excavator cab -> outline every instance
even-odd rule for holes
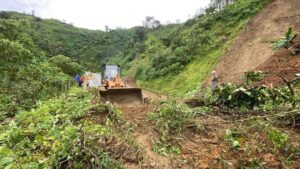
[[[143,101],[142,90],[133,86],[129,86],[121,77],[121,70],[119,65],[111,65],[104,64],[101,68],[101,77],[102,79],[100,91],[100,95],[103,100],[113,102],[111,103],[124,104],[132,104],[138,104],[143,103]]]

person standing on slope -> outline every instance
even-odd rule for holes
[[[214,70],[210,73],[212,74],[211,89],[213,92],[218,86],[218,84],[219,78],[216,71]]]

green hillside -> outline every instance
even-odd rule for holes
[[[192,19],[172,30],[167,31],[163,30],[159,30],[148,34],[148,38],[145,42],[146,48],[144,52],[133,62],[130,73],[136,72],[139,82],[141,86],[173,95],[181,96],[193,91],[204,81],[209,74],[220,57],[226,52],[243,29],[248,21],[267,4],[270,0],[240,0],[218,12],[213,9],[206,9],[206,15],[201,15],[194,19]]]
[[[248,21],[267,4],[271,0],[239,0],[221,10],[212,7],[208,9],[202,14],[181,24],[161,25],[155,28],[136,27],[129,29],[118,29],[107,32],[90,30],[73,27],[74,26],[52,19],[42,19],[37,17],[11,12],[1,12],[0,17],[12,20],[16,20],[26,22],[26,26],[22,25],[22,28],[25,33],[29,34],[33,42],[39,50],[44,51],[47,57],[51,57],[60,54],[67,56],[72,58],[85,67],[86,70],[99,71],[100,64],[107,63],[118,64],[122,66],[125,75],[137,77],[139,86],[173,95],[182,96],[194,91],[205,79],[217,61],[225,52],[243,29]]]
[[[14,12],[4,12],[4,11],[0,13],[0,17],[4,19],[14,20],[26,22],[27,27],[22,26],[23,31],[30,35],[33,41],[33,43],[46,53],[46,56],[51,57],[60,54],[73,58],[84,65],[85,65],[86,69],[97,71],[101,64],[102,63],[106,63],[108,59],[113,57],[118,56],[126,49],[135,41],[133,29],[123,29],[113,30],[109,32],[97,31],[89,30],[75,27],[69,24],[64,23],[60,21],[52,19],[43,19],[29,15],[22,14]]]

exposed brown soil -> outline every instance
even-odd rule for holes
[[[170,169],[174,167],[172,167],[170,159],[166,157],[164,157],[152,151],[152,147],[154,143],[158,138],[157,134],[153,129],[146,121],[146,117],[147,113],[154,111],[156,107],[154,105],[148,104],[143,104],[145,105],[133,106],[123,105],[119,106],[123,114],[123,118],[130,123],[135,126],[135,128],[132,134],[132,137],[136,142],[142,150],[144,153],[144,157],[143,161],[141,161],[139,165],[133,165],[131,164],[125,167],[133,169],[138,168],[149,168],[166,169]]]
[[[244,72],[255,69],[264,63],[274,64],[272,62],[268,62],[274,53],[272,50],[272,45],[271,41],[275,40],[282,36],[286,32],[289,27],[293,27],[295,31],[300,31],[300,0],[275,0],[271,3],[265,8],[256,16],[250,20],[245,29],[236,41],[233,46],[225,55],[220,61],[217,65],[215,69],[220,77],[220,82],[223,83],[233,82],[234,83],[240,83]]]
[[[146,121],[146,117],[147,113],[154,111],[156,108],[151,102],[155,100],[158,100],[166,98],[164,95],[156,93],[151,92],[146,90],[142,90],[142,94],[145,102],[143,103],[137,103],[133,101],[132,102],[128,101],[125,103],[114,103],[114,105],[122,111],[123,117],[129,123],[135,127],[132,133],[132,137],[134,141],[138,144],[143,153],[143,159],[138,163],[125,163],[125,167],[132,169],[145,168],[166,169],[170,169],[174,168],[171,163],[172,160],[166,157],[164,157],[152,151],[152,147],[155,142],[159,137],[157,133],[153,129]],[[128,87],[136,87],[136,82],[134,78],[130,77],[125,77],[125,82]],[[132,98],[128,98],[129,101]]]
[[[263,84],[268,85],[280,85],[284,83],[282,79],[278,76],[280,76],[284,78],[289,81],[295,78],[295,74],[300,72],[300,54],[295,55],[291,55],[288,50],[284,49],[280,49],[282,50],[275,52],[275,54],[265,62],[257,67],[256,69],[267,73],[264,79],[256,84],[257,85]],[[300,45],[300,38],[299,36],[296,43]]]
[[[266,137],[264,133],[257,133],[256,127],[249,129],[240,140],[243,146],[249,145],[253,154],[247,155],[243,149],[239,149],[233,150],[224,139],[226,129],[237,128],[244,122],[233,123],[229,121],[233,119],[228,115],[214,115],[200,116],[196,119],[203,125],[203,130],[197,132],[192,124],[187,126],[183,131],[181,140],[175,145],[180,147],[181,151],[181,155],[173,155],[171,154],[166,157],[160,155],[154,152],[152,148],[155,142],[159,137],[158,131],[155,130],[155,127],[146,121],[146,114],[158,108],[153,105],[146,105],[138,107],[120,107],[123,113],[123,118],[135,126],[132,135],[132,137],[142,150],[143,154],[143,159],[138,165],[130,163],[125,165],[126,168],[133,169],[143,168],[148,169],[170,169],[174,168],[183,169],[193,168],[197,169],[220,168],[235,168],[240,164],[249,163],[254,156],[260,161],[265,163],[264,167],[271,169],[279,169],[283,168],[282,164],[278,156],[272,154],[272,150],[267,148],[261,152],[256,151],[261,146],[271,145],[272,143],[266,141]],[[299,135],[290,130],[292,138],[290,138],[295,146],[299,146]],[[296,161],[292,165],[294,169],[300,163]]]

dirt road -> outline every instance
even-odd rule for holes
[[[152,146],[159,137],[155,131],[147,123],[146,119],[147,113],[154,111],[157,107],[153,104],[150,103],[153,101],[158,101],[167,97],[163,95],[145,90],[142,90],[143,96],[147,102],[143,104],[122,104],[116,105],[122,112],[124,119],[130,123],[135,126],[135,130],[133,131],[132,136],[144,153],[144,159],[141,163],[142,166],[130,165],[126,166],[126,168],[134,169],[137,168],[145,168],[166,169],[170,169],[172,168],[170,159],[162,156],[156,153],[152,150]],[[126,78],[127,83],[132,87],[136,86],[134,79],[130,78]]]
[[[154,105],[147,104],[145,105],[141,105],[137,107],[123,106],[118,107],[120,108],[123,114],[123,118],[127,121],[135,126],[135,128],[132,134],[132,137],[142,150],[144,153],[144,159],[141,163],[140,166],[131,165],[125,167],[128,168],[133,169],[141,167],[142,168],[147,168],[168,169],[172,169],[170,159],[167,158],[160,155],[156,153],[152,150],[152,147],[155,142],[159,137],[155,131],[149,125],[146,120],[146,114],[152,111],[156,108]]]

